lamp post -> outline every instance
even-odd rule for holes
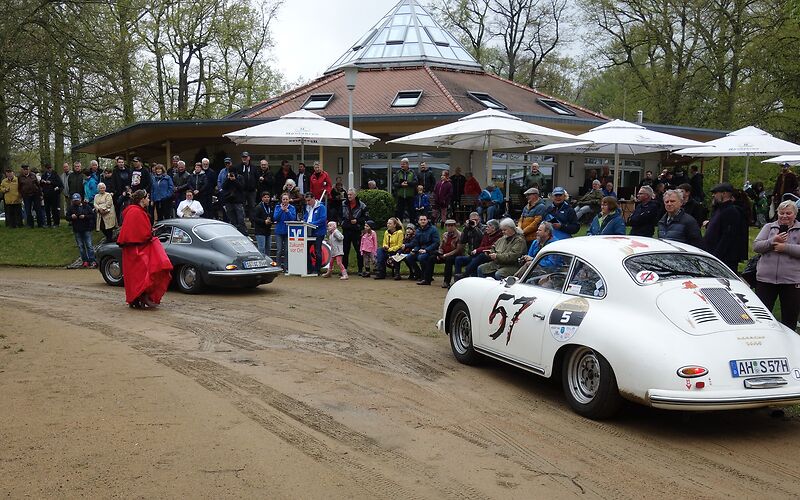
[[[353,92],[356,86],[356,81],[358,70],[357,66],[344,66],[345,79],[348,92],[348,104],[349,126],[349,157],[348,180],[348,188],[355,188],[354,183],[353,158]]]

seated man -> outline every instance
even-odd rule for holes
[[[478,199],[479,203],[477,210],[482,219],[495,219],[499,214],[498,212],[504,201],[502,191],[493,184],[489,184],[480,194]]]
[[[509,218],[504,218],[499,224],[503,236],[499,238],[487,253],[490,262],[483,264],[478,267],[478,276],[483,277],[490,276],[499,280],[516,273],[520,266],[520,260],[525,254],[527,246],[521,231],[516,226],[513,220]]]
[[[554,230],[552,224],[549,222],[542,222],[537,230],[536,239],[531,244],[527,254],[521,258],[528,263],[533,260],[538,252],[545,246],[550,243],[561,238],[559,238],[554,235]]]
[[[440,242],[440,238],[438,230],[430,224],[426,215],[420,215],[418,221],[418,228],[411,244],[411,251],[406,258],[406,261],[413,274],[419,277],[418,285],[430,285],[432,281],[433,268],[436,260],[436,252],[439,247]]]
[[[601,182],[596,179],[592,183],[592,189],[577,200],[576,205],[578,207],[576,210],[576,215],[579,221],[583,216],[587,215],[599,213],[601,200],[604,196],[601,187]]]
[[[488,252],[494,244],[503,234],[499,228],[499,222],[495,219],[490,219],[487,223],[479,245],[470,252],[468,256],[457,257],[455,264],[456,268],[455,280],[461,279],[462,277],[477,276],[477,270],[480,265],[489,262]],[[462,265],[465,266],[463,274],[458,273]]]

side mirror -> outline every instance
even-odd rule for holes
[[[507,288],[513,286],[517,281],[517,280],[516,276],[510,276],[505,279],[505,287]]]
[[[169,241],[170,235],[166,234],[162,234],[158,236],[159,241],[160,241],[163,243],[165,243]]]

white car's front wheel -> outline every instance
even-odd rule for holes
[[[566,355],[562,372],[562,382],[565,395],[570,406],[577,413],[583,416],[594,419],[601,419],[611,417],[618,411],[622,401],[613,370],[608,362],[600,353],[583,346],[572,347]]]
[[[471,319],[469,309],[463,302],[458,302],[453,308],[450,314],[448,329],[451,346],[454,356],[459,362],[470,365],[475,364],[479,361],[479,354],[474,351],[472,337]]]

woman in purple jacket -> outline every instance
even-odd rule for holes
[[[769,310],[773,309],[776,299],[780,299],[782,316],[781,322],[795,332],[800,311],[800,251],[800,224],[797,220],[798,209],[794,202],[787,200],[778,205],[777,220],[762,227],[753,244],[754,251],[762,255],[757,263],[756,284],[756,293]]]

